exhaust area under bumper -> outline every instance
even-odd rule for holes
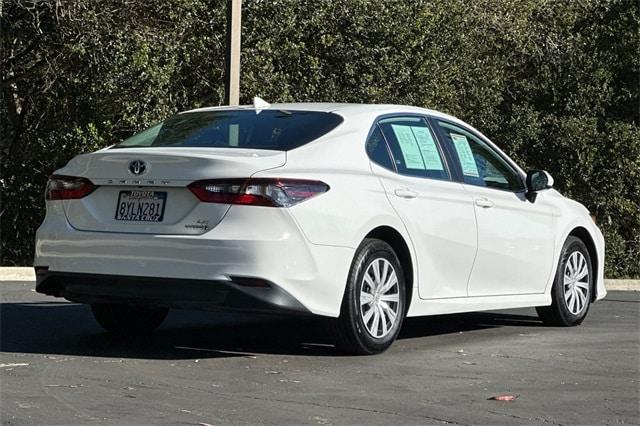
[[[50,296],[61,297],[73,302],[90,304],[95,303],[122,303],[132,305],[159,306],[173,308],[207,310],[233,310],[272,313],[297,314],[312,314],[300,302],[279,286],[269,281],[253,277],[231,277],[227,280],[206,280],[110,275],[44,271],[37,271],[36,291]]]

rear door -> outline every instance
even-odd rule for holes
[[[448,166],[439,144],[426,120],[420,116],[394,116],[378,120],[367,142],[367,150],[372,162],[372,171],[379,177],[389,200],[409,231],[417,257],[419,294],[422,299],[462,297],[467,295],[467,283],[476,251],[476,227],[472,200],[460,184],[451,180]]]
[[[472,130],[458,124],[433,118],[434,125],[449,148],[465,190],[473,198],[478,230],[478,251],[468,287],[468,296],[486,296],[543,293],[554,262],[555,219],[553,206],[540,197],[533,203],[526,199],[523,181],[518,171],[495,149]]]

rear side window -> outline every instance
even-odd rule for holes
[[[242,110],[203,111],[179,114],[125,140],[113,148],[146,147],[196,147],[261,149],[286,151],[299,147],[324,135],[338,126],[344,120],[339,115],[328,112],[268,110],[257,111],[253,110]]]
[[[424,119],[419,117],[395,117],[379,121],[379,125],[389,146],[398,173],[405,175],[437,179],[448,180],[449,177],[445,167],[445,163],[437,141],[432,131]]]
[[[369,158],[375,163],[390,170],[395,171],[384,137],[379,127],[377,125],[367,141],[366,148]]]

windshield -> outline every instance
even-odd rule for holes
[[[220,110],[185,113],[174,116],[117,144],[112,148],[165,147],[211,147],[261,149],[286,151],[296,148],[314,140],[327,133],[339,125],[344,120],[339,116],[332,113],[312,111],[254,110]]]

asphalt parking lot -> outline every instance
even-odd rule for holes
[[[638,424],[640,420],[640,292],[610,292],[606,300],[593,306],[584,325],[571,329],[543,327],[531,309],[411,319],[406,324],[400,339],[383,355],[368,357],[347,357],[336,355],[319,321],[252,316],[175,311],[153,336],[140,340],[117,339],[101,331],[87,307],[36,294],[30,282],[0,282],[0,407],[2,424],[183,424],[187,425],[258,424],[384,425],[395,424]],[[514,402],[506,402],[487,399],[500,393],[517,396]]]

